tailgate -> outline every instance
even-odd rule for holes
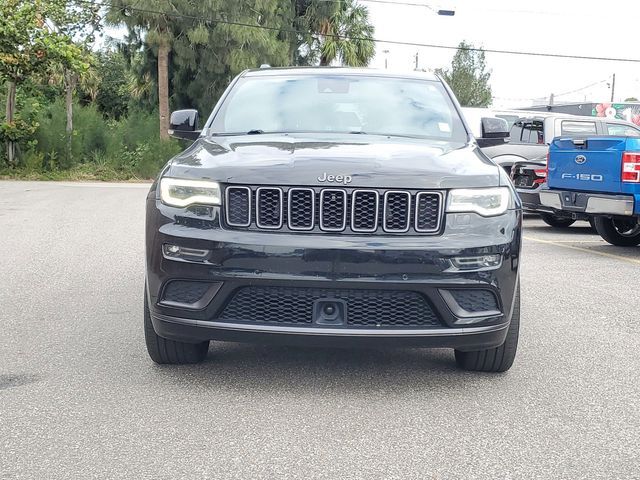
[[[585,191],[612,192],[621,192],[621,167],[622,155],[627,146],[627,137],[606,137],[572,138],[560,137],[553,140],[549,152],[548,177],[548,186],[552,188]]]

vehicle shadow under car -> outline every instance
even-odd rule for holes
[[[598,240],[600,238],[595,230],[586,222],[579,222],[567,228],[557,228],[551,227],[545,224],[539,225],[529,225],[525,220],[525,226],[524,233],[531,232],[538,232],[547,234],[568,235],[592,235],[597,236]]]
[[[457,369],[452,349],[390,348],[381,349],[363,348],[348,349],[343,348],[303,347],[212,342],[207,358],[201,365],[187,366],[154,366],[157,372],[172,382],[196,382],[201,385],[210,385],[218,389],[241,389],[245,391],[269,391],[318,393],[329,392],[354,393],[381,390],[398,392],[410,390],[454,390],[484,383],[488,384],[505,379],[508,375],[468,372]]]

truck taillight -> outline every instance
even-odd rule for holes
[[[621,181],[624,182],[640,183],[640,153],[623,152],[622,165]]]
[[[534,169],[533,171],[538,178],[533,179],[533,185],[541,185],[545,183],[546,182],[547,172],[546,168],[544,169]]]
[[[544,177],[547,178],[548,176],[549,165],[550,157],[550,152],[547,152],[546,159],[546,163],[544,171]]]

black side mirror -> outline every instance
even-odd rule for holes
[[[173,111],[170,118],[169,136],[170,135],[175,138],[195,140],[200,136],[201,130],[198,129],[199,117],[197,110],[189,109]]]
[[[483,117],[481,120],[482,137],[477,139],[478,145],[481,147],[485,147],[499,145],[507,142],[510,135],[510,130],[507,121],[501,118],[493,117]]]

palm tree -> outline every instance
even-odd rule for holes
[[[109,22],[115,25],[125,24],[130,30],[145,34],[145,42],[153,48],[156,53],[158,62],[158,103],[160,122],[160,139],[167,139],[169,126],[169,57],[174,39],[169,16],[179,11],[175,4],[180,0],[112,0],[107,18]]]
[[[375,52],[375,46],[372,37],[374,33],[374,28],[369,19],[368,9],[364,6],[357,4],[355,0],[344,0],[337,2],[322,2],[322,0],[316,0],[309,7],[305,15],[308,20],[310,30],[318,34],[316,41],[320,56],[320,65],[326,66],[337,60],[340,64],[350,66],[366,66],[373,57]],[[333,9],[329,5],[333,4]]]
[[[62,64],[53,65],[48,73],[48,83],[51,85],[62,85],[65,93],[66,126],[65,130],[66,134],[67,155],[70,160],[72,156],[73,120],[73,96],[77,86],[80,85],[84,91],[88,92],[93,102],[94,101],[100,86],[101,81],[93,65],[94,59],[89,51],[82,49],[84,56],[84,60],[87,61],[86,69],[80,70],[73,70]]]

